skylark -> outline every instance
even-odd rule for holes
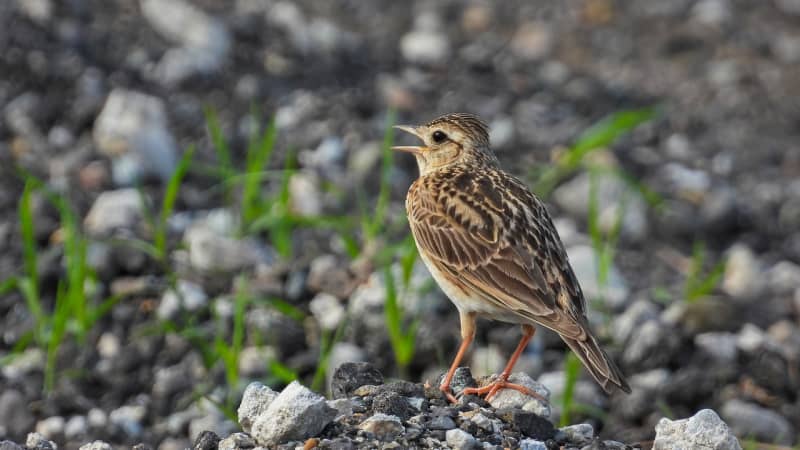
[[[472,114],[455,113],[442,116],[422,126],[395,126],[422,139],[423,146],[395,146],[394,150],[412,153],[416,158],[420,175],[407,192],[406,205],[409,222],[421,258],[440,287],[459,310],[462,341],[455,358],[440,387],[450,401],[457,401],[450,389],[452,378],[474,337],[476,316],[522,325],[523,336],[499,378],[485,387],[464,389],[463,394],[487,394],[487,401],[502,388],[516,389],[534,395],[525,387],[507,382],[517,360],[534,334],[536,324],[557,332],[606,392],[611,392],[612,386],[630,393],[630,389],[620,370],[598,344],[589,327],[586,315],[586,301],[568,260],[566,252],[544,204],[520,181],[499,168],[497,159],[490,147],[487,125]]]

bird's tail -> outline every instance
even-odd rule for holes
[[[612,386],[618,388],[627,393],[632,392],[621,371],[615,363],[598,344],[596,340],[591,334],[587,334],[585,339],[571,339],[562,335],[563,339],[577,356],[606,393],[612,393]]]

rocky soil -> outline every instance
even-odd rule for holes
[[[9,0],[0,2],[0,439],[0,448],[30,447],[91,448],[143,446],[161,449],[315,445],[330,448],[419,447],[624,448],[610,441],[649,446],[656,439],[711,439],[729,449],[734,435],[744,444],[798,445],[800,438],[800,4],[794,0],[621,0],[399,2],[236,0]],[[360,227],[363,210],[373,211],[381,177],[381,140],[392,110],[398,122],[422,122],[445,112],[470,111],[491,123],[493,144],[504,166],[532,184],[588,127],[613,112],[656,105],[656,117],[604,149],[592,153],[545,197],[593,309],[590,320],[629,378],[634,393],[607,396],[584,374],[574,387],[573,428],[559,428],[566,380],[564,343],[541,330],[516,368],[550,391],[549,415],[526,404],[489,405],[476,398],[451,407],[428,388],[448,365],[459,340],[457,314],[416,263],[407,287],[397,281],[404,328],[416,327],[414,352],[408,365],[399,364],[386,328],[387,274],[401,280],[403,255],[394,251],[405,235],[402,199],[416,172],[412,160],[396,157],[390,172],[386,225],[374,240]],[[52,311],[74,264],[64,240],[72,233],[48,193],[58,194],[71,207],[86,243],[85,264],[93,274],[78,292],[92,302],[116,298],[85,331],[72,316],[55,357],[55,385],[46,392],[47,340],[59,327],[41,318],[26,300],[24,234],[19,211],[27,173],[46,186],[30,193],[39,292],[43,311]],[[274,117],[278,139],[257,197],[267,199],[269,216],[308,219],[242,231],[241,182],[223,183],[205,111],[215,110],[237,170],[242,172],[252,131]],[[517,328],[483,322],[467,363],[477,379],[500,370],[519,337]],[[134,242],[152,243],[167,182],[191,144],[197,148],[171,214],[164,218],[165,255]],[[348,388],[336,382],[335,369],[350,361],[370,361],[376,378]],[[591,226],[613,235],[621,216],[611,267],[599,267]],[[263,414],[310,427],[280,439],[259,433]],[[319,217],[356,222],[355,227],[307,226]],[[705,287],[701,281],[724,261],[721,277]],[[297,399],[305,400],[313,420],[304,423],[306,410],[292,407]],[[284,183],[280,177],[289,160],[298,167]],[[327,401],[303,386],[328,394]],[[352,243],[365,244],[356,257]]]

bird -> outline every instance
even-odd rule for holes
[[[603,390],[610,394],[617,388],[630,394],[630,388],[621,370],[600,346],[588,323],[586,301],[563,244],[544,203],[521,181],[500,168],[498,160],[490,145],[488,125],[476,116],[468,113],[449,113],[418,126],[398,125],[393,127],[417,137],[423,143],[413,146],[393,146],[392,150],[414,154],[420,174],[409,188],[405,202],[409,225],[421,259],[440,288],[456,307],[460,320],[461,342],[455,357],[439,388],[452,403],[459,401],[451,390],[451,382],[476,333],[476,318],[481,317],[522,326],[522,338],[499,377],[484,387],[463,389],[460,395],[484,395],[487,402],[502,389],[514,389],[535,397],[541,397],[525,387],[508,381],[511,371],[539,326],[555,331],[576,355]]]

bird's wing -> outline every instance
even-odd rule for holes
[[[460,188],[455,191],[446,187],[416,194],[408,206],[409,222],[420,250],[427,254],[431,262],[455,283],[501,308],[518,315],[522,319],[539,323],[569,338],[583,339],[589,334],[584,315],[583,298],[554,227],[543,207],[524,185],[510,177],[501,179],[502,185],[484,175],[477,174],[467,183],[462,182]]]

